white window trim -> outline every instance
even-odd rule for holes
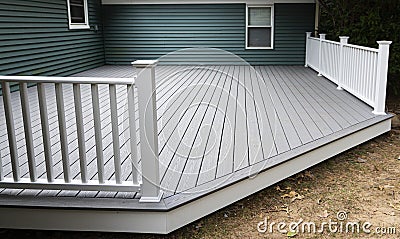
[[[71,21],[70,4],[70,0],[67,0],[68,21],[69,25],[69,29],[73,30],[76,29],[90,29],[88,11],[88,2],[87,0],[83,0],[84,4],[84,5],[85,23],[72,23]]]
[[[245,49],[274,49],[274,5],[252,5],[246,4],[246,18],[245,37]],[[271,46],[269,47],[249,47],[248,44],[248,28],[250,27],[255,27],[253,28],[260,27],[271,27]],[[248,18],[249,8],[251,8],[252,7],[260,7],[271,8],[271,25],[269,26],[249,26]]]

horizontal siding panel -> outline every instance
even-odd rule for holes
[[[62,73],[66,73],[62,75],[65,76],[70,75],[66,69],[68,67],[75,72],[79,72],[82,71],[83,66],[91,64],[96,60],[96,64],[92,68],[97,67],[105,60],[96,53],[89,55],[85,55],[85,56],[75,60],[67,59],[60,60],[55,62],[43,63],[40,68],[36,65],[26,66],[22,67],[17,70],[10,68],[3,71],[7,74],[4,75],[55,75],[59,76],[59,73],[55,71],[61,69]]]
[[[17,39],[14,40],[8,39],[0,41],[0,45],[3,46],[16,46],[20,45],[23,47],[29,44],[40,44],[38,45],[55,43],[55,46],[62,42],[67,43],[70,41],[74,41],[91,39],[94,41],[102,41],[102,37],[96,37],[96,38],[91,35],[87,34],[89,35],[77,35],[63,36],[63,35],[51,37],[43,37],[43,36],[35,38],[34,39],[30,38],[21,37]],[[28,48],[30,47],[26,47],[24,48]]]
[[[81,36],[80,38],[76,39],[69,39],[52,42],[44,42],[40,41],[36,43],[29,43],[21,45],[15,44],[17,45],[12,45],[4,46],[2,50],[3,53],[9,52],[13,53],[13,52],[29,50],[41,49],[42,51],[46,51],[47,49],[51,50],[52,47],[56,47],[72,45],[88,45],[95,44],[97,45],[102,43],[101,39],[94,38],[90,36],[85,37]]]
[[[84,54],[89,53],[94,51],[97,52],[102,50],[103,49],[98,46],[94,45],[77,47],[72,45],[70,47],[63,50],[58,50],[51,52],[52,51],[41,52],[34,54],[26,56],[23,55],[19,57],[11,57],[4,59],[0,59],[0,65],[7,64],[7,67],[16,67],[25,61],[25,60],[28,56],[30,59],[30,64],[34,63],[35,64],[40,64],[45,62],[50,60],[51,59],[58,59],[62,58],[71,57],[71,56],[67,54],[71,54],[77,52]],[[4,67],[0,66],[0,70]],[[43,60],[45,57],[46,61]]]
[[[19,40],[25,40],[23,39],[34,41],[38,40],[55,41],[57,37],[78,37],[89,36],[93,38],[94,38],[93,34],[89,32],[73,31],[68,34],[66,34],[62,32],[48,33],[50,32],[44,33],[34,33],[26,34],[24,33],[16,35],[17,34],[2,34],[1,37],[0,41],[0,45],[3,45],[4,40],[5,41],[10,41],[14,40],[15,44],[25,44]],[[97,34],[96,37],[100,39],[103,39],[101,34]]]
[[[17,0],[9,1],[3,0],[2,3],[2,4],[12,6],[18,6],[33,7],[37,7],[51,9],[58,9],[62,10],[65,9],[66,4],[65,0],[62,4],[62,1],[58,0],[52,1],[37,1],[29,0],[31,1],[21,0]]]
[[[214,4],[186,5],[103,5],[104,25],[104,38],[106,59],[107,63],[116,64],[127,64],[136,59],[153,59],[178,50],[194,47],[217,48],[236,54],[252,64],[304,64],[305,38],[305,32],[313,30],[314,18],[314,4],[275,4],[275,46],[273,50],[245,50],[245,4]],[[168,59],[162,59],[168,63],[203,63],[203,61],[210,61],[210,56],[204,53],[194,54],[190,51],[189,56],[182,52],[177,56],[168,56]],[[224,62],[226,56],[218,56],[218,53],[213,53],[212,61]]]
[[[105,61],[104,56],[104,51],[103,36],[101,31],[97,32],[90,30],[69,30],[68,25],[68,17],[66,0],[35,0],[31,1],[19,0],[2,0],[0,6],[0,52],[2,57],[0,60],[0,75],[70,75],[85,70],[103,65]],[[99,29],[102,29],[101,8],[100,0],[89,0],[89,22],[91,26],[98,25]]]
[[[7,9],[3,10],[1,6],[0,8],[0,16],[2,17],[6,16],[7,17],[30,17],[35,19],[44,19],[42,18],[49,19],[53,19],[51,18],[59,19],[63,19],[59,14],[55,14],[52,12],[45,12],[45,15],[37,15],[37,12],[30,12],[18,11],[18,12],[14,10],[15,11],[10,11]]]

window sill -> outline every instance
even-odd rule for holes
[[[90,26],[87,24],[78,24],[74,25],[69,25],[69,29],[71,30],[80,29],[90,29]]]
[[[272,50],[275,48],[271,47],[245,47],[246,50],[254,50],[252,49],[257,50]]]

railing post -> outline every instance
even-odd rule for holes
[[[322,64],[322,40],[325,40],[326,36],[326,34],[319,34],[320,38],[319,45],[319,55],[318,70],[318,76],[322,76],[321,66]]]
[[[308,67],[308,63],[309,49],[309,39],[311,36],[311,32],[306,32],[306,44],[305,59],[305,67]]]
[[[339,68],[338,86],[337,87],[338,90],[342,90],[342,84],[344,76],[344,70],[343,72],[344,63],[343,65],[344,57],[344,49],[343,51],[344,45],[348,44],[348,41],[349,37],[347,36],[339,36],[340,41],[340,45]]]
[[[374,109],[373,113],[379,115],[385,115],[385,103],[386,97],[387,77],[388,71],[389,51],[389,47],[392,42],[390,41],[378,41],[379,47],[377,67],[376,84],[376,91],[375,96]]]
[[[159,162],[158,153],[158,139],[157,120],[156,103],[155,80],[155,67],[158,62],[157,60],[139,60],[132,62],[132,65],[137,68],[138,73],[135,82],[137,88],[138,96],[139,124],[140,132],[140,145],[142,173],[142,179],[143,183],[141,187],[141,195],[140,202],[160,202],[163,193],[160,189]]]

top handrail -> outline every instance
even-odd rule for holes
[[[380,49],[368,47],[356,45],[347,43],[347,44],[343,45],[346,47],[349,47],[363,50],[370,51],[378,53]],[[339,45],[340,45],[340,42],[324,39],[313,37],[308,37],[308,38],[313,40],[325,42],[334,44]]]
[[[320,38],[312,37],[311,36],[307,38],[314,40],[318,40],[319,42]]]
[[[316,41],[320,41],[334,44],[339,45],[340,45],[340,42],[338,42],[330,40],[318,38],[313,37],[309,37],[309,39],[316,40]]]
[[[379,49],[368,47],[356,45],[351,44],[347,44],[343,46],[345,47],[349,47],[358,49],[370,51],[378,53],[379,51]]]
[[[0,76],[0,82],[7,81],[7,82],[30,83],[56,83],[79,84],[105,84],[126,85],[131,85],[135,84],[135,77],[131,78],[115,78],[93,77],[65,77],[43,76]]]

